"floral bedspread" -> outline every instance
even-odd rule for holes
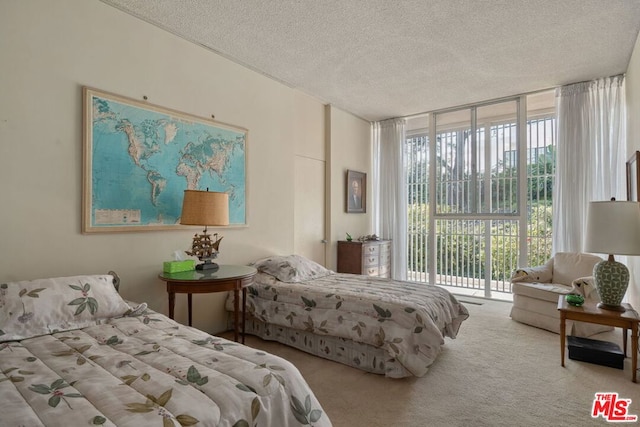
[[[248,310],[257,318],[268,323],[311,332],[316,334],[336,336],[383,348],[390,359],[396,359],[411,375],[422,377],[441,352],[445,337],[455,338],[463,321],[468,318],[468,311],[453,295],[441,287],[365,276],[335,273],[304,282],[285,283],[268,274],[258,273],[254,284],[248,290]]]
[[[330,421],[297,369],[286,360],[179,324],[162,315],[149,310],[140,316],[110,319],[85,328],[0,343],[0,426],[74,426],[78,425],[131,426],[270,426],[277,427],[306,425],[331,426]]]

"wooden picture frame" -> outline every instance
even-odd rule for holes
[[[231,226],[247,226],[247,144],[248,130],[152,104],[147,102],[110,93],[84,86],[83,91],[83,164],[82,233],[134,232],[185,229],[180,220],[184,190],[210,190],[229,194],[229,222]]]
[[[633,155],[629,159],[626,163],[627,198],[628,201],[640,201],[640,151],[635,151]]]
[[[345,211],[348,213],[366,213],[367,187],[367,177],[366,173],[351,170],[347,170],[345,184]]]

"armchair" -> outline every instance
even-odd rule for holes
[[[560,317],[557,307],[559,296],[573,293],[582,295],[586,301],[600,302],[599,296],[592,277],[594,265],[602,260],[599,256],[581,253],[558,252],[545,264],[541,266],[521,268],[514,271],[511,278],[513,298],[513,304],[510,316],[513,320],[550,331],[556,333],[560,332]],[[573,335],[585,337],[614,329],[609,326],[580,322],[572,322],[572,324],[567,323],[568,330]]]

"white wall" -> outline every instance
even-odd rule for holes
[[[300,134],[317,132],[325,127],[322,103],[300,93],[98,1],[48,0],[0,2],[0,52],[2,63],[0,88],[0,282],[67,275],[104,273],[113,268],[122,278],[121,294],[132,300],[148,302],[153,309],[167,314],[167,296],[163,282],[157,279],[162,263],[176,249],[187,249],[193,230],[91,235],[81,235],[82,154],[81,89],[83,85],[138,99],[146,95],[151,103],[203,117],[215,115],[218,120],[248,129],[248,228],[223,230],[220,263],[243,264],[262,256],[277,253],[292,253],[294,249],[294,157]],[[211,333],[225,329],[226,317],[222,309],[224,294],[194,296],[194,325]],[[340,114],[340,128],[330,132],[345,145],[338,150],[350,155],[349,145],[368,146],[368,134],[351,132],[352,128],[368,128],[368,123],[347,114]],[[186,323],[186,295],[177,295],[176,320]],[[323,139],[310,138],[317,147],[300,149],[305,153],[323,151]],[[368,171],[368,162],[361,162],[358,147],[356,163],[347,166]],[[342,158],[337,167],[339,175],[349,162]]]
[[[640,35],[638,38],[630,61],[625,80],[627,109],[627,158],[629,158],[633,152],[640,149],[640,44]],[[627,294],[629,301],[636,310],[640,307],[640,257],[628,257],[632,277]]]
[[[372,234],[371,219],[372,202],[371,197],[372,192],[371,165],[372,161],[371,138],[371,127],[369,123],[364,121],[355,119],[353,115],[327,105],[327,116],[330,126],[327,145],[331,168],[328,178],[331,191],[329,206],[330,227],[327,233],[330,238],[330,244],[327,249],[328,264],[334,271],[337,267],[337,240],[345,240],[347,232],[355,239],[363,235]],[[367,190],[366,213],[346,213],[346,175],[348,169],[367,173]]]
[[[327,165],[325,149],[325,108],[313,99],[302,94],[297,94],[295,98],[296,110],[300,112],[294,124],[294,138],[296,149],[294,164],[295,172],[295,214],[294,219],[295,231],[294,252],[315,261],[323,265],[327,265],[326,254],[326,245],[322,242],[327,238],[326,231],[326,225],[327,221],[325,207],[328,192],[325,185]],[[308,191],[315,188],[320,191]]]

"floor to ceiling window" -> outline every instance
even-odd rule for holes
[[[411,280],[478,290],[488,297],[510,292],[509,276],[517,265],[536,265],[547,260],[551,253],[551,220],[555,143],[555,118],[552,92],[525,96],[441,112],[408,120],[406,146],[407,164],[408,224],[407,234],[408,252],[407,278]]]

